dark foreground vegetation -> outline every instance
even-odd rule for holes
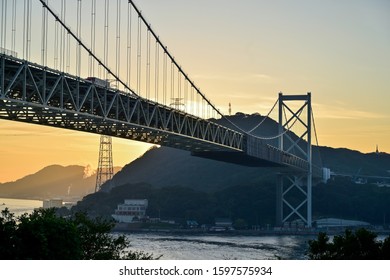
[[[334,236],[333,241],[324,233],[319,233],[317,240],[309,241],[309,250],[308,255],[310,259],[319,260],[390,260],[390,236],[383,241],[378,241],[376,234],[365,229],[359,229],[354,232],[347,229],[343,235]]]
[[[114,224],[110,221],[99,218],[93,219],[88,218],[84,213],[77,213],[70,218],[66,218],[58,216],[53,209],[44,209],[36,210],[31,214],[25,214],[17,218],[6,209],[1,212],[0,219],[0,259],[6,259],[10,260],[21,259],[44,260],[62,260],[69,259],[73,260],[82,259],[86,260],[90,259],[101,260],[105,259],[109,260],[126,259],[154,259],[153,255],[142,252],[132,251],[128,251],[129,241],[123,236],[113,236],[110,232]]]
[[[153,255],[142,252],[128,250],[130,243],[124,236],[112,235],[110,232],[113,226],[112,222],[101,218],[91,219],[83,213],[77,213],[69,218],[59,217],[53,209],[39,209],[30,214],[25,214],[17,218],[6,209],[0,214],[0,259],[6,259],[10,260],[19,259],[44,260],[87,259],[105,259],[109,260],[128,259],[133,260],[140,259],[145,260],[156,259]],[[390,236],[383,240],[377,240],[377,235],[365,229],[360,229],[355,231],[346,230],[344,234],[335,236],[332,241],[325,233],[319,233],[317,240],[309,241],[308,258],[315,260],[390,260]]]

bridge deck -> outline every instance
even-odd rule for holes
[[[4,54],[0,54],[0,118],[81,131],[102,134],[171,147],[191,151],[193,155],[223,161],[252,166],[288,167],[296,170],[307,171],[308,163],[304,160],[266,144],[261,140],[215,123],[131,94],[111,88],[107,88],[78,77],[12,57]]]

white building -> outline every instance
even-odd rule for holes
[[[63,205],[63,200],[61,199],[51,199],[49,200],[44,200],[43,203],[43,208],[46,209],[55,207],[56,208],[61,208]]]
[[[112,216],[116,221],[121,222],[129,223],[133,222],[134,218],[142,219],[142,218],[146,217],[146,210],[148,206],[148,200],[146,199],[126,199],[123,204],[119,204],[116,209],[114,214]]]
[[[317,225],[317,228],[333,228],[338,227],[342,228],[347,227],[365,227],[370,226],[370,224],[366,222],[362,221],[350,220],[341,219],[333,218],[326,218],[324,219],[320,219],[315,221]]]

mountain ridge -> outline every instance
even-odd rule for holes
[[[126,165],[121,171],[116,173],[110,184],[114,186],[129,184],[145,183],[156,187],[179,186],[191,188],[197,190],[211,192],[239,185],[258,185],[266,183],[275,184],[275,173],[270,169],[248,167],[191,156],[190,152],[164,147],[157,148],[153,147],[143,155]],[[83,166],[73,165],[65,167],[55,164],[46,167],[33,174],[27,175],[13,182],[0,183],[0,196],[18,198],[36,198],[43,199],[55,196],[68,196],[70,186],[70,196],[83,196],[94,191],[95,181],[95,176],[84,176],[87,170]],[[375,176],[390,177],[390,154],[384,153],[363,153],[345,148],[319,147],[320,157],[314,145],[313,150],[314,156],[322,160],[324,166],[330,168],[333,173],[352,176]],[[228,117],[245,130],[250,130],[263,120],[262,126],[255,129],[253,133],[260,136],[268,137],[278,133],[277,123],[273,120],[268,118],[264,120],[264,117],[258,114],[246,115],[248,114],[239,113],[234,116]],[[223,125],[232,126],[227,120],[218,120]],[[101,189],[107,191],[111,188],[106,183]]]
[[[124,166],[122,170],[115,175],[111,182],[111,187],[126,184],[146,183],[156,187],[179,186],[187,187],[202,191],[215,191],[241,184],[257,185],[266,182],[275,182],[275,169],[248,167],[191,156],[190,152],[164,147],[149,149],[144,155]],[[334,148],[322,146],[313,146],[313,157],[316,162],[322,162],[324,167],[330,168],[333,173],[353,176],[357,175],[390,177],[390,155],[385,153],[363,153],[345,148]],[[249,130],[265,118],[257,114],[247,115],[240,113],[228,118],[245,130]],[[278,125],[273,119],[266,118],[261,127],[256,128],[253,132],[256,136],[267,137],[278,134]],[[223,119],[219,123],[226,126],[233,126],[227,121]],[[107,191],[111,188],[107,185],[103,185],[102,189]],[[276,145],[277,140],[273,139],[268,143]]]
[[[87,167],[76,165],[63,166],[58,164],[54,164],[45,167],[32,174],[29,174],[21,178],[11,182],[0,183],[0,197],[10,198],[31,199],[38,199],[63,198],[69,200],[78,200],[84,196],[94,191],[96,177],[93,172],[91,176],[88,165]],[[120,167],[114,167],[114,173],[121,169]]]

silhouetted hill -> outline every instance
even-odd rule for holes
[[[126,166],[119,172],[114,177],[112,181],[114,186],[126,184],[143,183],[147,183],[155,187],[182,186],[198,190],[213,191],[236,185],[243,182],[254,185],[258,184],[266,179],[274,180],[272,174],[268,171],[264,169],[253,168],[195,157],[191,156],[189,152],[178,150],[171,148],[162,147],[152,149],[147,152],[141,157]]]
[[[118,205],[126,199],[148,199],[149,203],[147,213],[150,217],[160,217],[164,219],[173,219],[184,224],[185,220],[195,220],[202,224],[213,224],[217,217],[230,217],[233,222],[241,220],[251,229],[251,225],[259,225],[266,228],[267,224],[273,225],[275,221],[276,209],[276,189],[274,184],[250,185],[241,184],[211,193],[182,187],[154,188],[147,184],[139,184],[125,184],[112,189],[108,192],[98,192],[85,197],[71,210],[78,211],[86,211],[93,216],[100,216],[111,217]],[[330,217],[365,221],[377,225],[388,225],[390,213],[390,188],[380,187],[371,184],[357,185],[347,178],[338,177],[327,182],[327,184],[321,183],[313,187],[313,220]]]
[[[192,219],[197,221],[202,224],[213,224],[216,217],[231,217],[233,220],[243,218],[252,224],[260,224],[273,223],[275,219],[275,206],[274,208],[275,193],[274,189],[267,186],[260,187],[248,186],[239,186],[228,188],[224,190],[208,193],[188,188],[178,187],[154,188],[149,184],[126,184],[112,189],[109,193],[103,192],[94,193],[85,197],[72,208],[73,211],[85,211],[92,216],[100,216],[109,217],[114,211],[119,203],[123,203],[123,199],[148,199],[148,204],[147,215],[154,217],[168,218],[178,220]]]
[[[275,185],[275,170],[267,168],[258,168],[242,166],[195,157],[188,152],[164,147],[159,148],[155,147],[146,152],[143,156],[127,165],[115,175],[110,185],[117,187],[110,188],[105,186],[103,191],[86,196],[73,210],[87,210],[92,215],[110,216],[124,199],[136,198],[149,200],[148,215],[155,217],[186,219],[194,219],[201,223],[212,223],[216,217],[229,217],[233,220],[243,220],[249,225],[260,225],[273,224],[275,217],[276,190]],[[313,187],[313,218],[333,217],[368,221],[375,224],[382,224],[384,215],[390,216],[390,210],[388,202],[390,198],[390,188],[381,188],[372,184],[358,185],[345,176],[337,176],[325,184],[321,183]],[[366,154],[346,149],[337,149],[326,147],[312,147],[316,162],[322,161],[324,166],[329,167],[334,173],[353,176],[360,170],[359,175],[382,176],[389,177],[390,163],[390,155],[385,153],[375,154]],[[238,114],[229,118],[245,130],[250,130],[264,118],[257,114],[252,115]],[[266,137],[278,134],[277,124],[272,119],[266,119],[262,125],[254,131],[255,134]],[[230,125],[224,120],[226,126]]]
[[[151,149],[141,157],[127,165],[114,176],[111,187],[126,184],[146,183],[156,187],[181,186],[203,191],[214,191],[243,184],[248,185],[258,185],[275,181],[275,170],[267,168],[260,168],[248,167],[205,159],[191,156],[189,152],[165,147]],[[385,153],[377,154],[366,154],[346,149],[337,149],[326,147],[313,147],[313,158],[317,164],[322,158],[323,166],[330,168],[333,173],[355,175],[360,170],[359,175],[384,176],[390,176],[390,155]],[[258,114],[247,115],[239,113],[234,116],[230,116],[229,119],[244,130],[250,130],[264,118]],[[271,119],[267,118],[262,125],[252,132],[258,136],[267,137],[278,135],[278,124]],[[221,124],[232,127],[230,123],[225,120],[218,120]],[[271,140],[270,144],[276,145],[276,140]],[[108,190],[107,185],[103,189]]]
[[[320,147],[320,151],[322,159],[324,166],[329,167],[331,171],[337,174],[358,175],[375,176],[379,176],[390,177],[390,154],[384,153],[369,153],[365,154],[358,151],[351,150],[344,148],[340,148]]]
[[[44,168],[34,174],[28,175],[13,182],[9,182],[0,184],[0,197],[15,198],[33,198],[40,199],[55,198],[78,199],[94,191],[96,176],[89,174],[91,170],[86,170],[86,167],[74,165],[65,167],[58,165],[52,165]],[[121,168],[115,168],[116,171]]]

